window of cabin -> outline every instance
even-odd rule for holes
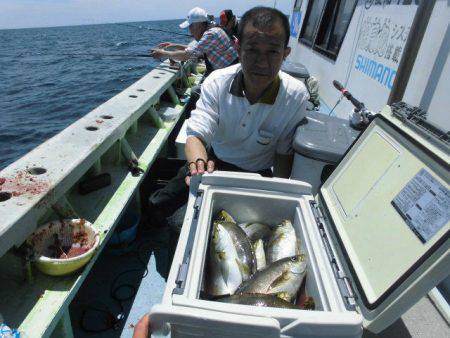
[[[334,60],[336,59],[345,36],[358,0],[310,0],[307,11],[305,21],[300,37],[300,41],[328,57]]]
[[[312,46],[314,43],[315,33],[321,17],[323,9],[327,1],[328,0],[310,0],[306,12],[305,19],[300,35],[300,41],[309,46]]]

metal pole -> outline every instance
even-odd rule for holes
[[[433,10],[436,0],[422,0],[420,3],[415,15],[411,28],[402,56],[394,82],[388,101],[389,105],[395,102],[398,102],[402,100],[419,50]]]

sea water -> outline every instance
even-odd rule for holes
[[[151,30],[159,29],[181,33],[189,33],[177,27],[182,20],[168,20],[166,21],[136,22],[123,24],[110,24],[28,29],[0,30],[0,170],[59,132],[142,77],[160,62],[150,58],[122,57],[101,56],[108,54],[131,55],[148,53],[149,49],[164,41],[170,41],[187,44],[192,38]],[[93,55],[75,55],[80,53]]]

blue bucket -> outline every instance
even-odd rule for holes
[[[108,244],[113,245],[124,244],[128,244],[132,242],[136,238],[138,226],[140,222],[140,215],[135,211],[131,209],[127,209],[121,219],[116,229],[112,235],[110,239]]]

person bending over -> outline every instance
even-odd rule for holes
[[[206,11],[200,8],[196,7],[189,12],[187,20],[180,25],[180,28],[188,28],[191,34],[198,43],[185,46],[184,45],[168,43],[160,44],[160,49],[156,49],[152,50],[151,55],[156,58],[160,59],[165,57],[179,61],[183,61],[203,55],[205,59],[206,69],[206,76],[215,70],[227,67],[238,62],[238,55],[234,45],[223,29],[216,27],[212,27],[207,15]],[[166,50],[171,48],[175,50]]]
[[[232,40],[236,40],[238,35],[238,21],[236,17],[230,9],[227,9],[220,12],[220,27],[221,27],[225,30],[228,35]]]

